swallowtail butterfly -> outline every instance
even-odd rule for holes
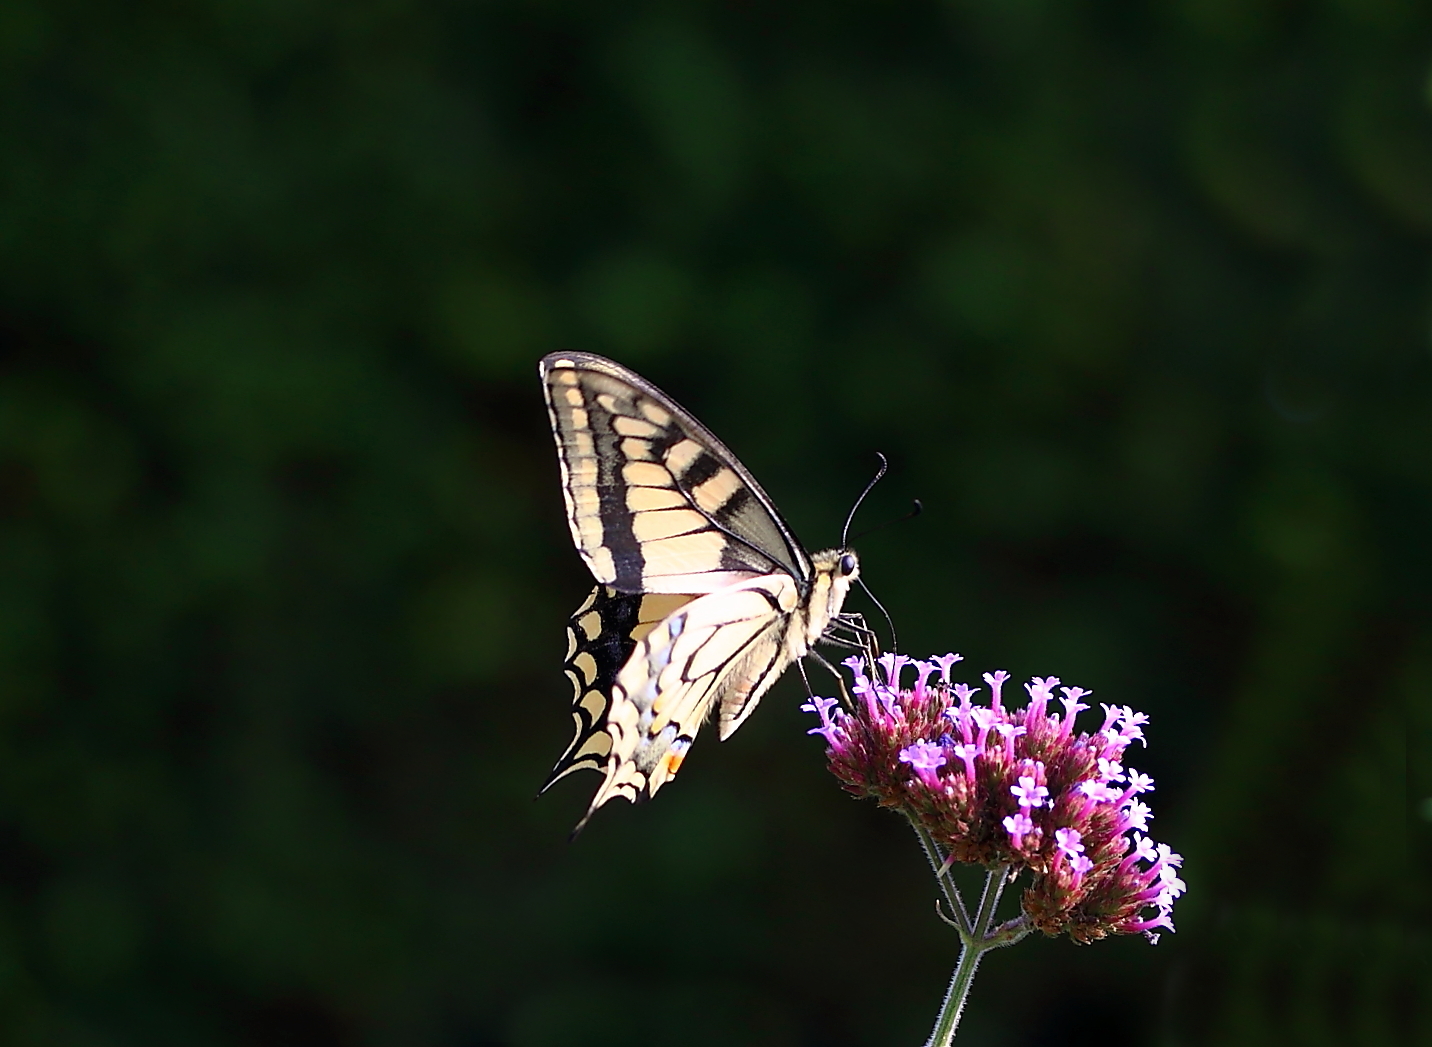
[[[636,803],[650,798],[674,776],[703,722],[714,710],[722,741],[737,729],[784,670],[837,628],[859,630],[858,616],[841,614],[842,603],[859,572],[858,558],[847,548],[807,553],[752,475],[710,431],[653,384],[610,360],[586,353],[553,353],[538,365],[557,447],[567,517],[574,542],[597,584],[569,621],[565,672],[573,684],[574,737],[541,790],[573,771],[592,768],[606,775],[577,830],[604,804],[617,796]]]

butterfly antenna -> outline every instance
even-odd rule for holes
[[[876,452],[880,465],[874,477],[870,480],[853,505],[847,517],[842,532],[840,547],[846,549],[850,526],[857,511],[866,497],[888,470],[888,460],[882,452]]]
[[[891,631],[891,651],[898,651],[898,642],[895,625],[891,616],[884,606],[874,594],[862,578],[857,577],[856,582],[879,610],[885,619]]]
[[[912,519],[922,514],[923,510],[923,502],[916,497],[912,502],[912,508],[908,512],[901,516],[876,525],[861,532],[854,536],[854,540],[858,540],[870,534],[897,523]]]

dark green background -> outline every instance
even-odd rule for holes
[[[564,839],[598,780],[590,775],[531,798],[568,736],[561,625],[589,584],[568,539],[534,361],[552,348],[604,352],[640,370],[692,408],[746,460],[811,547],[831,543],[879,448],[894,464],[861,523],[891,519],[918,495],[926,514],[860,542],[866,571],[914,654],[960,650],[977,673],[1054,674],[1151,713],[1150,748],[1131,761],[1157,778],[1155,834],[1188,856],[1179,932],[1160,943],[1030,941],[985,962],[962,1044],[1402,1044],[1431,1035],[1426,995],[1426,767],[1407,767],[1408,740],[1429,734],[1432,424],[1428,235],[1432,228],[1432,15],[1419,0],[633,4],[6,0],[0,15],[0,1032],[4,1044],[500,1047],[919,1044],[957,953],[912,837],[892,815],[849,801],[826,773],[794,673],[730,744],[703,737],[678,782],[649,807],[605,809],[574,847]]]

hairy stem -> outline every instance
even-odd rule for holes
[[[951,913],[953,921],[963,937],[971,932],[971,922],[963,901],[950,873],[945,856],[928,830],[911,820],[911,824],[921,843]]]
[[[989,870],[975,917],[971,921],[944,864],[934,840],[917,826],[916,830],[919,835],[948,899],[952,895],[951,908],[959,914],[956,926],[962,941],[961,953],[936,1022],[926,1047],[949,1047],[953,1040],[978,965],[985,952],[1013,944],[1033,930],[1023,915],[991,929],[1000,898],[1007,883],[1007,867],[1002,866]]]

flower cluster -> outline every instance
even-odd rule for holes
[[[950,654],[924,662],[887,654],[873,667],[857,656],[845,661],[855,677],[850,709],[833,698],[815,698],[802,709],[819,715],[822,724],[810,732],[825,738],[830,769],[849,791],[900,811],[932,835],[951,860],[1033,874],[1022,898],[1023,911],[1034,926],[1050,936],[1065,932],[1081,943],[1113,933],[1143,933],[1156,942],[1156,928],[1173,929],[1170,910],[1185,886],[1177,874],[1182,857],[1147,837],[1150,808],[1138,797],[1154,789],[1151,778],[1123,765],[1125,749],[1142,738],[1147,717],[1126,707],[1104,705],[1104,722],[1095,733],[1074,733],[1075,720],[1089,691],[1060,685],[1058,677],[1036,678],[1026,685],[1028,705],[1006,709],[1002,690],[1010,675],[1002,671],[983,674],[991,694],[987,706],[973,703],[979,689],[950,680],[951,669],[961,656]],[[903,687],[900,679],[908,667],[915,671],[913,687]]]

